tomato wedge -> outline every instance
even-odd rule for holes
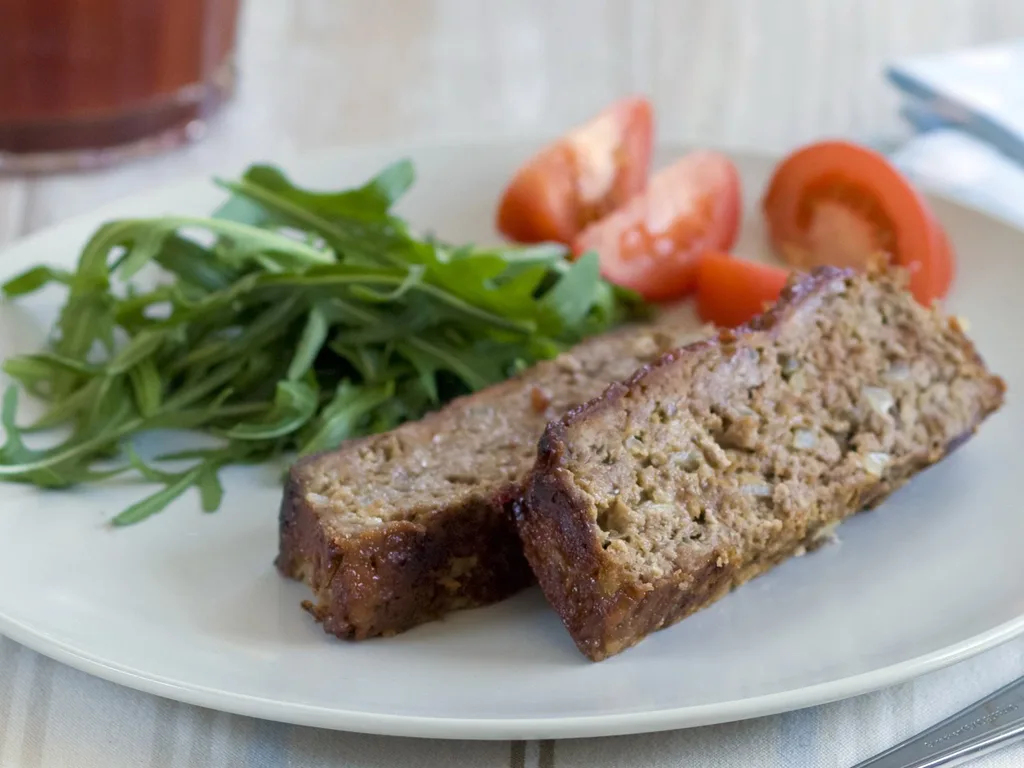
[[[653,177],[646,190],[609,215],[586,228],[572,245],[575,254],[595,249],[599,255],[603,275],[610,281],[635,290],[652,302],[682,297],[693,290],[697,258],[707,250],[728,250],[734,244],[739,228],[741,205],[740,181],[736,168],[726,156],[713,151],[699,151],[688,154]]]
[[[782,267],[734,258],[728,254],[708,252],[698,261],[696,298],[697,312],[702,320],[719,326],[732,328],[743,324],[764,311],[766,307],[777,300],[791,272]]]
[[[776,168],[762,203],[773,246],[786,262],[803,271],[822,264],[865,269],[891,262],[909,270],[911,291],[921,304],[929,304],[947,294],[954,275],[954,257],[947,238],[925,201],[904,176],[878,152],[847,142],[829,141],[808,145],[787,157]]]
[[[497,227],[506,237],[519,242],[555,241],[569,244],[582,228],[616,208],[643,188],[647,181],[653,144],[653,117],[650,102],[641,97],[630,97],[612,104],[586,124],[576,128],[532,157],[515,175],[502,196],[497,213]]]

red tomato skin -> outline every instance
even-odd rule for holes
[[[790,276],[789,270],[773,265],[733,258],[727,254],[710,252],[703,255],[698,262],[696,296],[697,313],[701,320],[721,327],[735,328],[748,322],[777,300]]]
[[[809,231],[808,212],[821,204],[814,187],[831,186],[829,203],[842,207],[863,223],[853,234],[866,240],[881,236],[884,240],[879,249],[851,254],[849,247],[858,237],[835,242],[836,248],[843,253],[844,265],[862,259],[859,268],[866,268],[890,255],[895,264],[910,271],[910,290],[921,303],[927,304],[948,294],[954,274],[953,252],[943,231],[925,199],[883,155],[847,141],[822,141],[797,149],[777,165],[762,200],[762,207],[772,244],[781,258],[797,268],[807,269],[820,264],[834,263],[835,259]]]
[[[646,98],[635,96],[617,101],[586,123],[574,129],[530,158],[516,173],[503,194],[498,207],[496,223],[498,231],[510,239],[522,243],[553,241],[568,244],[586,225],[611,211],[642,190],[647,182],[654,142],[653,108]]]

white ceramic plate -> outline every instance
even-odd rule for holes
[[[787,563],[704,611],[598,666],[584,660],[535,589],[494,607],[462,613],[395,638],[349,645],[327,637],[298,606],[307,591],[273,571],[280,475],[267,468],[228,471],[223,511],[205,516],[191,495],[142,525],[112,532],[104,522],[146,490],[131,482],[50,494],[15,485],[0,485],[0,631],[47,655],[105,678],[185,702],[279,721],[386,734],[463,738],[540,738],[622,734],[728,721],[803,707],[887,686],[976,653],[1024,631],[1024,518],[1020,503],[1024,461],[1024,424],[1017,394],[1024,389],[1024,360],[1018,335],[1024,326],[1024,234],[972,210],[937,200],[936,206],[961,258],[951,309],[968,317],[983,355],[1010,383],[1008,403],[969,444],[870,514],[858,516],[840,529],[841,543]],[[471,147],[377,147],[320,154],[289,169],[300,181],[321,185],[356,184],[403,153],[416,160],[420,180],[402,208],[413,221],[452,239],[492,240],[492,213],[500,188],[532,146],[502,144]],[[0,275],[5,277],[41,260],[71,265],[83,241],[100,221],[111,216],[210,211],[221,195],[204,180],[132,199],[30,238],[0,255]],[[0,310],[0,358],[40,346],[61,296],[58,292]],[[754,208],[772,159],[739,154],[749,208],[740,253],[758,257],[763,236]],[[659,165],[684,151],[665,147]]]

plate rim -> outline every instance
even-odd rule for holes
[[[710,704],[626,713],[552,718],[451,718],[372,713],[287,702],[180,682],[103,660],[33,630],[0,614],[0,634],[42,655],[96,677],[149,694],[195,706],[268,721],[373,735],[471,741],[569,739],[645,734],[747,720],[825,704],[880,690],[949,666],[995,648],[1024,634],[1024,614],[965,640],[918,657],[848,677],[781,692]]]
[[[1024,634],[1024,614],[960,641],[913,658],[846,677],[779,692],[707,704],[620,713],[561,717],[507,718],[461,718],[387,714],[284,701],[179,681],[96,656],[0,613],[0,634],[46,657],[86,673],[135,690],[192,705],[264,720],[373,735],[457,740],[565,739],[640,734],[740,721],[825,704],[885,688],[949,666],[989,650]],[[340,145],[292,154],[278,161],[272,156],[265,161],[296,167],[322,162],[341,163],[346,155],[354,156],[371,152],[404,154],[420,151],[453,151],[461,148],[506,150],[519,146],[525,151],[551,138],[546,134],[541,136],[462,140],[413,139]],[[125,208],[210,183],[210,174],[190,174],[180,179],[111,200],[95,208],[61,220],[2,246],[0,254],[26,246],[34,240],[108,216],[122,216]],[[927,197],[980,216],[997,225],[1024,235],[1024,229],[1012,220],[923,184],[919,185]],[[725,153],[764,160],[780,157],[781,153],[742,145],[709,145]],[[657,141],[658,152],[682,153],[697,147],[689,142]]]

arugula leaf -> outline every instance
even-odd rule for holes
[[[346,380],[339,385],[331,401],[325,408],[313,425],[313,430],[303,441],[299,448],[299,454],[304,455],[327,449],[336,446],[356,433],[356,427],[360,420],[394,395],[394,387],[392,382],[374,386],[357,387]]]
[[[150,359],[142,359],[127,372],[137,410],[145,418],[153,417],[158,412],[161,404],[163,385],[159,369],[154,361]]]
[[[32,293],[51,283],[57,283],[65,285],[70,285],[73,279],[73,275],[65,270],[44,266],[36,266],[3,283],[2,290],[7,297],[12,298]]]
[[[253,165],[237,180],[219,182],[230,196],[210,217],[174,216],[112,220],[97,229],[81,251],[75,272],[38,265],[3,284],[7,297],[19,297],[53,284],[66,287],[67,295],[48,349],[4,361],[4,370],[26,391],[46,401],[47,411],[26,429],[16,425],[17,388],[4,394],[0,419],[7,437],[0,451],[0,479],[52,488],[67,487],[130,472],[161,487],[111,520],[117,527],[145,520],[195,486],[205,512],[219,508],[224,495],[219,470],[232,464],[271,461],[282,455],[328,450],[351,438],[385,430],[421,416],[457,395],[483,388],[647,309],[635,295],[603,280],[593,253],[572,263],[564,246],[483,247],[418,236],[392,210],[414,181],[413,165],[403,159],[357,188],[324,191],[301,188],[271,165]],[[137,435],[156,429],[196,430],[221,439],[217,447],[189,449],[145,463],[131,447]],[[55,446],[40,450],[29,449],[21,435],[57,427],[64,431]],[[183,470],[163,466],[173,460],[193,462]]]
[[[215,467],[205,467],[196,478],[196,484],[199,488],[201,499],[201,505],[204,512],[213,512],[218,509],[222,501],[224,492]]]
[[[133,504],[113,518],[111,522],[115,526],[123,526],[137,523],[164,509],[198,481],[203,475],[204,467],[200,465],[186,472],[173,477],[163,488],[144,499]]]
[[[185,283],[196,287],[208,293],[226,289],[238,276],[237,270],[231,268],[226,264],[217,262],[208,251],[197,243],[174,233],[164,239],[162,248],[154,257],[154,261]]]
[[[559,318],[563,327],[572,328],[581,322],[592,308],[597,298],[597,289],[602,285],[598,257],[595,252],[588,252],[581,256],[544,297],[542,301],[543,305]]]
[[[0,457],[6,463],[20,463],[33,460],[37,456],[37,452],[29,451],[22,441],[20,431],[16,423],[16,417],[18,398],[18,389],[13,386],[8,386],[4,392],[0,414],[0,423],[3,427],[5,432],[5,442],[0,448]]]
[[[236,205],[236,210],[227,213],[256,222],[250,206],[257,205],[262,213],[257,222],[263,227],[286,226],[315,233],[348,259],[367,265],[386,264],[401,265],[400,253],[406,251],[411,244],[401,221],[387,215],[388,210],[413,181],[412,166],[405,160],[390,167],[359,189],[333,193],[314,192],[297,187],[277,169],[261,165],[251,167],[239,182],[222,181],[218,182],[233,193],[233,200],[246,200],[247,206]]]
[[[315,414],[318,403],[318,397],[316,389],[303,382],[289,381],[281,381],[277,383],[274,401],[264,418],[258,421],[243,422],[226,431],[225,435],[230,438],[242,440],[264,440],[276,438],[294,432],[305,424]]]
[[[265,165],[253,165],[243,174],[243,181],[252,186],[272,192],[281,198],[286,199],[298,208],[315,214],[329,221],[342,218],[379,217],[385,214],[415,182],[415,171],[411,162],[407,159],[398,161],[384,169],[375,177],[359,188],[340,192],[314,192],[297,187],[279,169]]]
[[[106,369],[106,376],[115,375],[127,372],[134,366],[145,360],[155,356],[167,339],[167,334],[154,330],[144,330],[139,333],[113,357]]]
[[[288,379],[294,381],[305,376],[313,365],[327,337],[329,328],[326,312],[318,305],[314,305],[309,311],[306,324],[299,339],[298,345],[286,375]]]

